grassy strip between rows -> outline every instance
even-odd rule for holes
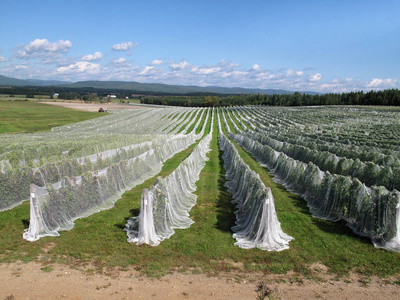
[[[199,134],[201,131],[203,127],[207,117],[208,114],[209,116],[209,121],[208,119],[209,123],[211,121],[211,117],[212,111],[210,111],[206,110],[203,115],[201,120],[195,131],[195,134]]]
[[[198,113],[196,117],[195,122],[187,129],[186,134],[190,134],[194,129],[196,125],[197,125],[199,120],[203,113],[202,111]],[[204,113],[205,115],[205,112]],[[204,115],[203,116],[204,118]]]
[[[186,119],[190,116],[191,112],[182,112],[180,116],[176,122],[175,120],[175,124],[172,124],[168,126],[165,130],[169,127],[172,127],[172,129],[167,132],[170,133],[174,131],[177,128],[183,123],[184,123]]]
[[[243,131],[244,129],[241,124],[240,124],[236,118],[233,114],[233,111],[232,111],[228,109],[228,112],[231,118],[236,125],[239,129],[239,130]]]
[[[241,122],[242,120],[242,122],[247,128],[248,129],[252,130],[252,128],[247,122],[242,119]],[[233,111],[233,114],[239,119],[241,119],[241,114],[240,116],[238,111]]]
[[[284,231],[295,238],[290,244],[290,249],[279,252],[270,252],[257,249],[244,249],[234,246],[231,229],[235,221],[233,205],[224,185],[225,181],[225,171],[223,167],[222,154],[217,145],[218,126],[215,117],[213,137],[211,144],[212,150],[208,155],[209,159],[200,176],[197,186],[198,204],[189,212],[195,222],[189,229],[177,230],[173,236],[156,247],[126,243],[127,236],[123,229],[129,217],[139,215],[141,191],[155,182],[155,177],[125,193],[112,209],[98,213],[87,218],[76,221],[74,229],[67,231],[63,231],[59,237],[46,237],[32,243],[22,240],[22,233],[29,223],[29,202],[8,211],[0,213],[0,262],[8,262],[20,260],[26,262],[39,259],[43,264],[64,263],[74,266],[93,265],[91,272],[111,267],[126,269],[131,266],[145,274],[152,276],[160,276],[174,270],[181,272],[206,272],[217,274],[222,271],[235,271],[246,272],[259,271],[282,274],[291,270],[310,278],[319,279],[315,274],[310,272],[309,265],[315,262],[323,263],[333,272],[339,275],[346,275],[351,269],[365,276],[376,275],[385,276],[394,275],[400,279],[400,254],[374,248],[369,240],[355,235],[341,222],[333,223],[311,217],[305,202],[298,196],[288,193],[283,187],[272,182],[267,170],[263,168],[247,153],[239,146],[238,151],[246,163],[259,174],[264,183],[271,188],[275,199],[277,214]],[[193,146],[175,155],[165,163],[160,176],[166,176],[176,168],[192,151]],[[299,275],[293,275],[292,281]]]
[[[173,127],[168,133],[171,133],[178,128],[180,129],[176,132],[179,133],[183,131],[183,130],[186,126],[187,122],[189,122],[190,121],[192,117],[195,112],[194,110],[192,111],[190,111],[182,113],[182,117],[183,115],[184,117],[181,121],[176,123]]]

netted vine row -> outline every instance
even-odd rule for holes
[[[274,199],[270,188],[265,187],[258,174],[251,170],[247,164],[245,164],[234,145],[229,141],[223,133],[220,126],[219,137],[219,145],[223,153],[224,167],[226,171],[226,175],[228,191],[232,195],[235,206],[236,224],[232,229],[234,232],[233,237],[238,241],[234,244],[244,249],[255,248],[271,251],[280,251],[289,248],[289,243],[293,238],[282,231],[275,209]]]
[[[400,167],[383,166],[370,161],[365,163],[357,158],[355,160],[344,157],[339,157],[327,151],[321,151],[315,150],[299,145],[286,142],[281,142],[269,137],[267,132],[250,132],[246,132],[248,137],[263,144],[269,146],[278,152],[282,152],[294,159],[307,163],[311,162],[318,166],[323,171],[328,171],[331,173],[346,176],[351,176],[357,178],[368,186],[385,186],[388,190],[400,189]]]
[[[191,209],[196,203],[197,197],[194,193],[196,190],[196,182],[198,181],[200,173],[208,159],[206,155],[211,149],[210,144],[212,137],[212,125],[211,132],[204,137],[194,149],[188,158],[185,159],[171,174],[164,178],[158,177],[154,185],[148,189],[144,189],[142,193],[140,212],[139,216],[135,217],[129,219],[126,228],[129,243],[146,244],[153,246],[157,246],[164,240],[169,238],[175,233],[174,229],[184,229],[189,227],[194,221],[188,216]],[[204,135],[205,125],[203,127],[201,135]],[[213,124],[213,117],[211,122]],[[208,119],[205,122],[206,125]]]
[[[124,192],[158,173],[161,169],[163,162],[192,144],[201,136],[194,133],[188,134],[155,134],[151,135],[147,134],[142,136],[154,138],[152,140],[115,149],[111,149],[84,157],[75,158],[56,162],[51,162],[40,167],[31,169],[24,178],[28,191],[22,190],[27,193],[31,203],[31,220],[29,228],[24,234],[24,238],[31,241],[47,235],[58,235],[60,230],[68,230],[72,228],[74,220],[90,215],[98,211],[111,208]],[[161,122],[168,123],[157,119],[152,121],[154,130],[158,133]],[[160,118],[168,119],[172,111],[167,114],[161,110],[157,110]],[[83,124],[75,124],[78,131],[82,130]],[[113,124],[114,129],[120,134],[118,126]],[[112,131],[107,134],[112,137]],[[118,123],[117,118],[113,121]]]
[[[342,108],[335,109],[331,108],[312,108],[290,109],[274,108],[269,111],[264,108],[253,108],[243,108],[250,115],[253,122],[257,123],[259,129],[267,132],[270,137],[285,142],[295,143],[321,151],[328,151],[336,155],[354,159],[358,158],[363,161],[372,161],[379,164],[391,165],[395,163],[398,167],[400,162],[396,158],[400,158],[400,152],[397,146],[400,126],[396,113],[385,109],[375,111],[367,108],[347,112]],[[340,121],[330,120],[329,114],[335,114]],[[292,124],[281,121],[296,117],[296,122],[291,120]],[[280,120],[276,116],[281,116]]]
[[[399,211],[400,195],[397,190],[390,191],[381,186],[368,187],[355,178],[323,172],[313,163],[306,164],[300,161],[292,159],[282,152],[278,152],[268,146],[253,140],[244,135],[230,133],[230,137],[255,157],[261,163],[266,165],[273,173],[277,182],[282,184],[290,191],[302,195],[307,202],[313,216],[333,221],[344,219],[356,234],[370,237],[375,246],[391,250],[400,251],[399,224]]]

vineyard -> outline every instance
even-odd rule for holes
[[[295,203],[283,205],[283,199],[294,197],[308,207],[294,218],[324,219],[325,225],[343,232],[343,237],[357,239],[364,245],[367,238],[376,248],[368,248],[369,252],[385,256],[392,261],[400,257],[395,253],[400,251],[400,109],[389,107],[283,107],[240,106],[219,108],[194,108],[172,107],[114,111],[102,117],[54,128],[49,132],[0,135],[0,218],[10,212],[14,217],[18,208],[29,209],[29,221],[19,235],[24,241],[7,241],[2,253],[41,244],[41,240],[68,243],[69,233],[79,232],[74,253],[92,253],[83,245],[90,242],[90,223],[101,224],[104,215],[108,221],[92,230],[100,237],[103,233],[117,249],[129,247],[139,252],[149,251],[153,257],[160,258],[167,256],[156,251],[173,252],[168,240],[181,250],[178,255],[193,255],[190,243],[198,243],[196,255],[205,251],[210,253],[207,259],[221,260],[219,244],[232,260],[246,260],[249,269],[254,256],[275,271],[286,257],[289,264],[280,271],[287,272],[301,249],[314,238],[306,233],[310,229],[293,222]],[[220,164],[223,177],[218,177],[218,190],[208,198],[217,197],[217,203],[203,198],[209,164]],[[223,209],[223,219],[211,226],[216,237],[201,245],[202,234],[211,236],[204,222]],[[124,217],[115,218],[114,226],[109,226],[110,216],[117,208]],[[182,236],[194,229],[199,242]],[[162,170],[175,159],[175,166],[165,175]],[[1,225],[0,234],[7,237],[7,225]],[[400,272],[398,264],[390,271],[396,274]],[[350,228],[352,233],[344,233],[343,224]],[[78,222],[87,222],[88,232]],[[199,213],[195,207],[211,209]],[[186,153],[184,158],[177,160],[178,153]],[[136,196],[125,199],[134,190]]]

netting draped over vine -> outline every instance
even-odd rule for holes
[[[117,111],[104,117],[55,128],[50,132],[30,134],[6,134],[0,136],[0,211],[10,209],[25,200],[29,200],[29,184],[43,186],[48,183],[58,182],[65,176],[71,177],[80,175],[87,171],[95,171],[113,163],[136,156],[150,149],[152,141],[169,138],[166,134],[159,130],[159,125],[173,123],[172,118],[168,118],[174,113],[183,113],[183,109],[139,109],[141,110]]]
[[[56,129],[47,134],[51,140],[58,141],[53,135],[57,135],[61,144],[63,143],[62,136],[79,138],[81,147],[78,153],[83,153],[85,146],[88,151],[86,156],[76,156],[74,147],[64,153],[64,159],[60,160],[58,155],[41,159],[44,164],[37,167],[21,168],[16,167],[12,170],[17,178],[23,174],[28,190],[17,196],[25,198],[25,192],[30,199],[31,205],[31,217],[30,226],[23,236],[26,240],[33,241],[45,236],[54,236],[59,235],[58,231],[71,229],[76,219],[88,216],[98,211],[111,208],[120,197],[123,192],[152,177],[160,171],[164,162],[176,153],[185,149],[196,141],[200,136],[194,132],[187,134],[161,134],[163,125],[168,124],[173,124],[173,117],[186,111],[181,109],[152,109],[146,113],[139,114],[133,110],[134,118],[124,111],[120,116],[118,112],[105,117],[104,130],[100,136],[98,132],[101,127],[101,120],[83,122]],[[105,135],[112,141],[108,144],[104,138],[105,145],[88,147],[84,142],[87,135],[89,141],[96,136],[100,138]],[[0,175],[10,175],[9,171]],[[138,134],[144,131],[148,134]],[[132,144],[135,140],[140,142]],[[148,121],[149,116],[152,120]]]
[[[307,164],[293,159],[282,153],[276,151],[269,146],[260,144],[244,135],[231,133],[230,137],[252,154],[259,162],[266,165],[276,176],[274,180],[282,184],[290,191],[302,195],[307,202],[313,216],[333,221],[343,219],[354,232],[360,235],[370,237],[375,246],[400,252],[399,233],[399,212],[400,194],[397,190],[389,191],[384,186],[378,186],[367,187],[356,178],[323,172],[311,162]]]
[[[154,185],[149,188],[143,190],[139,217],[129,218],[126,228],[129,243],[145,244],[156,246],[162,241],[171,237],[174,233],[174,229],[181,229],[188,228],[194,221],[190,218],[189,213],[192,207],[196,204],[197,196],[193,194],[196,190],[196,182],[198,181],[200,173],[208,159],[206,155],[210,150],[210,144],[212,137],[212,125],[211,132],[204,137],[194,149],[188,158],[185,159],[171,174],[164,178],[158,177]],[[203,129],[200,134],[204,133],[205,125]]]
[[[219,141],[220,148],[223,152],[224,167],[226,170],[226,177],[227,181],[225,185],[228,187],[228,192],[232,194],[233,199],[232,203],[236,204],[236,224],[232,229],[234,232],[233,237],[237,240],[236,245],[242,248],[259,248],[263,250],[274,251],[280,251],[289,248],[289,243],[293,238],[282,231],[281,227],[276,214],[274,200],[270,188],[265,187],[258,174],[251,170],[248,165],[244,163],[237,150],[231,142],[224,136],[220,126]]]
[[[163,145],[150,150],[136,157],[113,164],[103,169],[92,172],[88,172],[82,176],[68,177],[64,177],[61,181],[41,187],[35,185],[31,185],[31,206],[37,207],[34,215],[31,215],[31,219],[37,219],[24,234],[24,238],[30,241],[34,241],[43,236],[56,236],[60,230],[68,230],[72,228],[74,219],[85,217],[101,210],[108,209],[112,207],[115,201],[119,199],[123,192],[130,189],[161,171],[162,163],[176,153],[183,150],[195,141],[189,136],[174,136]],[[38,227],[34,226],[35,222],[40,225]],[[42,227],[45,231],[40,231]]]

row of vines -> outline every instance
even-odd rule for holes
[[[356,234],[369,237],[376,247],[400,252],[400,139],[400,109],[385,107],[304,107],[296,108],[243,106],[213,109],[205,108],[155,108],[115,111],[103,117],[56,128],[50,132],[30,134],[0,135],[0,211],[11,209],[26,200],[30,200],[30,224],[23,236],[27,241],[34,241],[44,236],[58,236],[60,231],[73,229],[75,220],[112,207],[123,193],[159,173],[165,161],[181,151],[196,143],[192,153],[167,178],[158,177],[156,182],[142,193],[140,215],[128,220],[126,227],[129,242],[156,246],[174,234],[174,229],[188,228],[193,222],[189,212],[196,203],[196,183],[206,162],[213,134],[218,138],[226,175],[226,186],[235,206],[236,223],[232,230],[238,247],[275,251],[287,250],[292,237],[283,232],[277,217],[272,192],[241,158],[233,142],[241,146],[274,175],[274,180],[305,199],[313,216],[333,221],[344,220]],[[218,132],[205,132],[206,124],[218,123]]]
[[[394,108],[359,107],[355,108],[333,107],[278,108],[238,107],[223,109],[224,115],[232,128],[228,136],[253,155],[259,162],[267,167],[275,177],[275,181],[282,184],[290,191],[301,195],[307,202],[313,216],[333,221],[345,220],[350,228],[357,234],[371,238],[375,246],[400,252],[400,238],[399,233],[400,219],[400,145],[400,127],[399,110]]]

